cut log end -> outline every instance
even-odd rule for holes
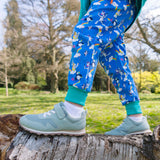
[[[18,124],[19,118],[23,115],[17,114],[10,114],[6,115],[0,115],[0,160],[4,160],[4,158],[6,151],[10,144],[12,139],[15,137],[18,131],[19,127],[19,122]]]

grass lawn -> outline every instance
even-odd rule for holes
[[[88,110],[87,121],[87,128],[86,126],[87,133],[103,133],[117,126],[122,123],[122,120],[126,117],[125,108],[121,104],[119,100],[118,94],[112,94],[112,95],[104,93],[96,93],[94,92],[89,94],[86,105]],[[32,114],[45,112],[53,108],[54,104],[59,103],[57,102],[63,101],[66,94],[66,92],[60,92],[57,94],[52,94],[48,92],[42,91],[21,91],[13,89],[9,89],[9,97],[5,97],[5,89],[0,87],[0,114]],[[152,130],[158,125],[160,124],[160,94],[140,94],[141,104],[143,111],[144,115],[147,115],[149,124],[150,124]]]

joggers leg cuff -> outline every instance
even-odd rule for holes
[[[80,104],[80,105],[85,106],[86,99],[88,95],[88,92],[85,91],[74,87],[73,86],[69,86],[69,87],[65,100],[70,102]]]
[[[127,114],[127,115],[140,114],[142,113],[141,107],[139,103],[139,101],[134,101],[136,102],[130,102],[130,103],[125,105],[126,110]]]

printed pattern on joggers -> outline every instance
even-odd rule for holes
[[[73,41],[72,52],[72,56],[70,62],[70,66],[68,78],[68,85],[90,92],[91,90],[95,73],[98,62],[98,60],[106,72],[111,78],[113,83],[116,88],[120,98],[122,105],[124,105],[134,101],[139,101],[138,93],[129,68],[128,57],[127,59],[126,53],[125,46],[123,42],[123,35],[125,31],[131,24],[135,17],[135,6],[128,0],[115,0],[110,4],[110,0],[95,0],[91,5],[88,11],[85,16],[81,19],[75,27],[73,33],[72,37]]]

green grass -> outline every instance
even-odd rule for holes
[[[87,133],[102,133],[115,127],[119,125],[126,116],[125,108],[121,104],[119,100],[118,94],[111,94],[113,95],[102,93],[96,93],[94,92],[89,94],[86,104],[88,112],[87,119]],[[63,101],[66,94],[66,92],[60,92],[57,94],[52,94],[48,92],[42,91],[21,91],[13,89],[9,89],[9,97],[5,97],[5,89],[0,87],[0,114],[29,114],[40,113],[45,112],[53,108],[54,104],[59,103],[57,102]],[[140,103],[143,110],[144,115],[147,115],[149,124],[150,124],[152,130],[158,125],[160,124],[160,94],[140,94],[141,103]]]

